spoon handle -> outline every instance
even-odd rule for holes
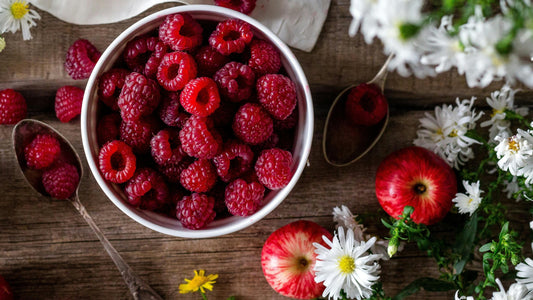
[[[393,57],[393,54],[390,54],[387,59],[378,72],[374,77],[374,78],[369,81],[368,84],[374,84],[380,88],[383,93],[386,78],[388,74],[388,66]]]
[[[117,251],[111,244],[98,227],[91,216],[88,213],[85,208],[81,203],[77,194],[70,199],[72,203],[94,232],[113,261],[119,270],[132,295],[135,300],[162,300],[162,298],[147,284],[139,277],[136,275],[130,267],[123,259]]]

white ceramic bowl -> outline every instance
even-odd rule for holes
[[[301,67],[291,50],[271,31],[253,18],[232,10],[212,5],[184,5],[160,11],[144,18],[128,28],[117,37],[104,52],[95,67],[88,81],[85,92],[81,116],[81,132],[84,150],[91,172],[99,185],[112,202],[122,211],[130,217],[141,224],[156,231],[170,235],[189,238],[204,238],[218,236],[234,232],[247,227],[260,220],[278,206],[287,196],[298,180],[306,164],[310,150],[313,132],[313,107],[311,94],[307,80]],[[126,202],[124,193],[118,186],[104,180],[97,165],[99,147],[97,141],[96,128],[98,117],[98,107],[99,103],[97,94],[98,80],[103,73],[111,68],[124,49],[127,42],[137,36],[149,32],[158,27],[168,14],[187,12],[196,19],[201,20],[221,21],[226,19],[235,18],[248,22],[253,27],[254,35],[270,42],[278,49],[281,55],[282,64],[288,75],[295,83],[297,92],[299,121],[295,130],[295,139],[293,149],[293,156],[294,162],[292,179],[285,188],[275,191],[271,191],[267,194],[262,207],[253,215],[246,217],[229,217],[214,221],[204,228],[199,230],[191,230],[183,227],[177,219],[133,207]]]

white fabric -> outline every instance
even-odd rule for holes
[[[272,30],[281,39],[290,46],[306,51],[311,51],[317,40],[327,15],[331,0],[258,0],[251,16],[259,21]],[[29,0],[33,5],[40,9],[49,13],[66,22],[81,25],[106,24],[116,22],[130,18],[157,4],[165,2],[174,2],[190,4],[213,4],[214,0],[187,0],[183,1],[177,0]]]

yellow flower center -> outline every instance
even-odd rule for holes
[[[491,118],[498,114],[501,114],[505,111],[503,110],[497,109],[493,109],[491,116]]]
[[[17,1],[12,4],[10,9],[12,14],[14,18],[18,20],[24,17],[29,11],[29,4],[26,3],[26,1]]]
[[[351,274],[355,269],[356,268],[355,261],[351,256],[345,255],[341,257],[338,262],[339,269],[340,269],[342,273],[347,274]]]
[[[513,138],[509,138],[509,149],[512,151],[517,152],[520,148],[519,143]]]
[[[453,129],[451,133],[450,132],[449,137],[457,137],[458,136],[457,131],[458,130]]]

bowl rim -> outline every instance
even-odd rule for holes
[[[107,197],[125,214],[142,225],[158,232],[173,236],[187,238],[205,238],[221,236],[235,232],[250,226],[263,218],[277,207],[287,196],[297,183],[308,161],[313,138],[314,122],[314,114],[312,96],[308,82],[301,66],[293,53],[286,44],[279,39],[270,29],[253,18],[236,11],[227,8],[211,5],[200,5],[181,5],[156,12],[137,21],[126,29],[112,41],[102,54],[88,80],[85,89],[81,115],[81,133],[83,148],[91,173]],[[129,206],[117,198],[115,194],[108,185],[109,184],[101,175],[95,159],[93,158],[88,136],[88,119],[89,99],[95,86],[98,82],[97,76],[104,63],[123,42],[127,38],[148,23],[153,22],[167,15],[185,12],[207,12],[221,15],[225,17],[240,19],[250,24],[269,38],[287,60],[300,84],[304,94],[304,101],[306,105],[305,114],[305,122],[300,136],[303,140],[301,154],[301,158],[291,179],[287,186],[282,189],[265,205],[259,210],[250,216],[244,217],[229,217],[237,220],[217,227],[192,230],[186,228],[180,229],[173,229],[162,226],[144,218],[135,211],[139,210]]]

